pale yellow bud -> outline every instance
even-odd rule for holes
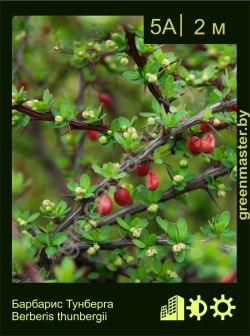
[[[189,80],[194,81],[196,78],[194,74],[190,74],[189,76]]]
[[[93,220],[89,220],[89,224],[93,227],[96,227],[97,226],[97,222]]]
[[[115,43],[111,40],[107,40],[105,43],[106,48],[110,48],[114,47]]]
[[[170,65],[171,62],[166,58],[162,61],[162,65],[166,67]]]
[[[147,125],[151,126],[155,124],[155,118],[151,117],[150,116],[147,120]]]
[[[202,80],[204,81],[208,81],[208,74],[206,73],[205,72],[202,76]]]
[[[93,247],[89,247],[87,250],[87,254],[90,255],[90,256],[95,254],[96,253],[96,249]]]
[[[158,204],[152,204],[148,207],[148,211],[152,213],[156,213],[158,209]]]
[[[86,189],[82,189],[81,187],[76,187],[74,191],[76,192],[74,193],[81,195],[85,193],[86,191]]]
[[[64,120],[62,116],[58,115],[55,117],[55,122],[58,123],[64,122],[62,121]]]
[[[114,262],[115,266],[119,267],[120,266],[123,264],[123,261],[121,257],[119,256],[117,256]]]
[[[172,248],[173,252],[177,253],[181,251],[181,247],[178,243],[176,246],[175,244]]]
[[[181,175],[175,175],[173,178],[174,183],[176,184],[180,184],[182,181],[183,183],[184,177]]]
[[[135,228],[133,231],[133,235],[132,233],[133,237],[138,238],[141,236],[142,228]]]
[[[124,58],[121,58],[120,63],[121,65],[126,66],[128,63],[129,62],[127,58],[126,57],[122,57]]]
[[[107,141],[107,137],[106,136],[103,136],[99,137],[99,143],[101,144],[105,144]]]
[[[46,199],[47,200],[43,200],[42,205],[43,207],[50,206],[51,205],[51,201]]]
[[[96,251],[100,250],[100,245],[98,243],[94,243],[94,245],[93,246]]]

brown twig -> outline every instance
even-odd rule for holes
[[[125,33],[126,33],[128,49],[124,51],[130,56],[131,56],[134,61],[139,68],[139,69],[146,65],[147,61],[147,60],[146,56],[142,55],[140,55],[137,49],[135,39],[135,33],[130,31],[128,27],[124,26]],[[167,113],[169,112],[170,102],[163,97],[159,86],[157,84],[153,83],[146,83],[146,85],[151,93],[160,104],[164,106],[164,108]]]
[[[32,119],[30,120],[39,121],[37,120],[44,121],[54,121],[54,117],[50,111],[48,111],[45,113],[37,112],[20,104],[18,105],[14,105],[13,108],[18,111],[23,113],[23,114],[27,115]],[[78,120],[73,119],[68,121],[69,128],[72,130],[78,129],[81,130],[94,130],[102,132],[108,132],[106,131],[110,129],[108,126],[102,123],[98,124],[87,124]]]
[[[100,248],[103,250],[112,250],[118,248],[122,248],[126,247],[135,246],[135,245],[131,239],[124,239],[122,240],[115,240],[104,244],[100,244]],[[89,243],[84,242],[80,242],[82,243],[70,244],[68,248],[69,248],[72,250],[77,249],[86,250],[90,247],[94,245]],[[163,238],[159,237],[156,242],[155,244],[158,245],[168,245],[167,240],[167,238]],[[65,249],[67,249],[67,245],[64,245]]]
[[[175,198],[185,193],[199,189],[207,189],[207,184],[206,177],[209,176],[215,178],[226,175],[230,170],[224,167],[216,167],[218,168],[213,168],[206,171],[204,173],[193,180],[187,183],[186,187],[182,190],[178,190],[172,187],[164,191],[162,197],[159,202],[164,202]],[[110,224],[116,223],[116,217],[125,217],[126,215],[130,215],[141,212],[147,209],[146,205],[140,204],[133,204],[123,207],[115,212],[114,212],[100,220],[97,224],[100,227],[105,225]]]

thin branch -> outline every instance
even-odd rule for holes
[[[218,167],[207,170],[204,173],[193,180],[189,182],[183,190],[178,190],[172,187],[164,191],[162,197],[159,202],[167,201],[175,198],[185,193],[199,189],[206,189],[207,183],[206,177],[209,176],[215,178],[225,175],[230,171],[228,168],[222,167]],[[124,207],[100,220],[97,224],[100,227],[105,225],[110,224],[116,223],[116,217],[124,217],[129,214],[130,215],[144,211],[147,207],[142,204],[133,204]]]
[[[107,243],[103,244],[99,244],[101,249],[104,250],[112,250],[118,248],[122,248],[126,247],[135,246],[135,245],[132,240],[128,239],[125,239],[121,240],[117,240],[111,241]],[[77,249],[86,250],[90,247],[94,245],[89,243],[84,242],[80,242],[82,243],[70,244],[68,247],[69,248],[72,250]],[[159,237],[156,242],[155,244],[158,245],[167,245],[167,238],[163,238]],[[66,251],[67,250],[67,245],[65,245],[64,247]]]
[[[13,108],[14,109],[27,115],[33,120],[38,121],[36,120],[47,121],[54,121],[54,117],[50,111],[44,112],[46,113],[41,113],[33,110],[22,105],[14,105]],[[68,124],[71,130],[77,129],[84,130],[96,130],[101,132],[105,132],[110,129],[109,128],[108,126],[102,123],[98,124],[92,124],[94,125],[87,124],[78,120],[72,119],[73,120],[69,120]]]
[[[124,29],[126,34],[127,40],[128,50],[125,50],[125,52],[132,57],[132,58],[138,67],[141,68],[147,63],[147,59],[144,55],[140,55],[137,49],[135,39],[135,33],[130,31],[128,27],[124,25]],[[167,113],[169,112],[170,102],[163,97],[159,86],[157,84],[153,83],[146,83],[146,87],[147,86],[149,90],[158,102],[163,105],[165,110]]]
[[[122,239],[120,240],[116,240],[110,241],[104,244],[105,243],[100,243],[100,249],[103,250],[113,250],[118,248],[137,247],[131,239]],[[79,243],[69,244],[64,246],[65,251],[70,250],[70,251],[77,250],[82,250],[86,251],[88,248],[93,246],[93,244],[85,242],[81,242]],[[156,241],[155,245],[163,246],[167,246],[166,245],[171,247],[173,245],[169,245],[168,240],[166,237],[161,237],[159,236]],[[234,246],[233,246],[222,244],[220,247],[221,251],[225,253],[229,253],[232,248],[234,248]],[[206,244],[208,241],[203,239],[199,241]]]

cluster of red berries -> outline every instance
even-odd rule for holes
[[[97,211],[100,215],[105,216],[109,214],[112,210],[113,206],[112,200],[107,194],[103,194],[99,199],[97,203]],[[129,191],[125,188],[117,186],[116,189],[114,193],[114,198],[116,203],[121,206],[125,206],[131,203],[131,197]]]
[[[150,164],[146,161],[136,165],[135,169],[136,175],[140,177],[144,177],[147,176],[146,181],[146,186],[148,190],[153,191],[157,189],[159,185],[159,180],[158,176],[155,172],[151,171]]]
[[[146,181],[146,186],[148,190],[153,191],[157,189],[159,185],[159,180],[158,175],[154,172],[150,170],[150,164],[147,162],[143,162],[138,164],[137,164],[135,168],[136,175],[140,177],[144,177],[147,176]],[[100,215],[105,216],[109,214],[112,211],[113,205],[112,199],[106,194],[103,194],[99,199],[97,203],[97,211]],[[125,188],[117,186],[115,191],[114,194],[114,199],[117,204],[121,206],[125,206],[131,204],[131,197],[129,191]]]
[[[208,154],[212,153],[215,147],[215,138],[213,134],[211,133],[209,133],[200,138],[197,136],[193,136],[188,138],[187,142],[187,146],[190,152],[193,154],[207,153]]]

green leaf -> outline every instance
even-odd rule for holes
[[[89,187],[88,192],[88,193],[92,193],[95,192],[98,187],[98,185],[93,185]]]
[[[154,58],[156,59],[159,64],[161,64],[164,58],[164,54],[162,50],[160,49],[162,48],[157,48],[155,52],[153,54]]]
[[[54,267],[54,273],[59,283],[72,283],[74,280],[74,275],[76,275],[75,270],[75,268],[73,260],[69,257],[67,256],[66,258],[65,256],[61,262],[61,264]]]
[[[110,226],[108,225],[104,225],[106,226],[101,227],[100,231],[100,235],[99,239],[102,240],[106,240],[108,238],[110,230]]]
[[[51,94],[50,93],[48,89],[46,89],[43,94],[43,102],[45,102],[48,106],[53,100],[53,95]]]
[[[203,120],[207,122],[212,118],[213,114],[212,115],[212,110],[209,108],[207,108],[204,112],[203,116]]]
[[[36,237],[42,244],[47,245],[47,238],[48,240],[47,234],[41,233],[39,233],[39,235],[38,233]]]
[[[171,239],[178,241],[177,229],[177,225],[174,223],[169,223],[168,226],[168,234]]]
[[[52,256],[58,251],[57,247],[51,246],[52,247],[47,247],[45,250],[45,251],[47,255],[48,256]]]
[[[156,220],[157,222],[162,229],[163,231],[167,233],[168,231],[168,221],[164,220],[158,216],[157,215]]]
[[[119,118],[115,119],[114,119],[111,124],[111,129],[113,132],[117,132],[120,128],[120,123]]]
[[[66,202],[62,200],[62,201],[59,202],[56,207],[55,211],[57,216],[58,216],[62,215],[67,208],[67,204]]]
[[[140,219],[138,225],[138,227],[143,228],[145,228],[148,224],[148,220],[146,219]]]
[[[179,263],[183,262],[185,258],[185,254],[186,254],[185,250],[182,250],[182,251],[177,254],[177,253],[174,254],[176,261]]]
[[[231,238],[235,236],[237,234],[233,231],[227,231],[223,232],[220,236],[222,238]]]
[[[159,274],[161,270],[161,261],[159,259],[155,258],[154,260],[153,258],[153,262],[154,272],[157,274]]]
[[[61,232],[57,233],[51,240],[51,244],[54,246],[56,246],[60,245],[67,240],[68,236],[66,232]]]
[[[146,118],[151,117],[155,117],[156,115],[156,113],[152,112],[141,112],[140,115],[144,117],[148,117]]]
[[[113,120],[111,124],[111,130],[112,128],[113,132],[116,132],[120,130],[118,129],[122,129],[125,125],[125,127],[129,127],[130,126],[130,122],[127,118],[121,117],[118,118]]]
[[[98,272],[92,272],[90,273],[89,273],[87,277],[89,278],[87,279],[94,280],[98,279],[100,275],[99,274]]]
[[[36,213],[32,214],[32,215],[28,217],[27,222],[30,222],[28,223],[32,222],[40,216],[40,213]]]
[[[115,134],[114,132],[114,137],[117,143],[118,142],[122,147],[126,146],[126,141],[122,136],[121,134],[120,136],[120,134],[116,132]]]
[[[80,186],[84,189],[88,189],[90,185],[90,179],[88,175],[87,174],[83,174],[82,176],[81,174],[80,182]]]
[[[185,78],[189,76],[189,72],[182,66],[180,66],[178,70],[181,77],[185,79]]]
[[[94,239],[90,233],[86,232],[81,232],[81,236],[87,240],[94,241]]]
[[[103,175],[103,171],[102,168],[100,168],[98,164],[94,163],[93,165],[92,163],[92,167],[95,173],[99,175]]]
[[[180,242],[184,239],[187,233],[187,224],[185,219],[184,218],[180,218],[178,221],[177,226],[178,230],[178,234]]]
[[[119,225],[126,230],[129,230],[130,228],[130,227],[126,222],[126,221],[119,217],[116,217],[116,220]]]
[[[134,239],[132,240],[135,245],[136,246],[141,249],[141,248],[145,248],[146,246],[143,242],[137,239]]]
[[[225,230],[224,224],[220,222],[218,222],[214,224],[214,227],[217,234],[220,234],[224,232]]]
[[[151,234],[148,238],[147,245],[150,246],[154,245],[157,240],[157,235],[155,234]]]
[[[167,242],[169,245],[173,245],[172,246],[177,244],[179,242],[177,240],[169,238],[167,238]]]
[[[70,182],[67,184],[67,188],[72,191],[74,191],[78,186],[79,185],[75,182]]]
[[[127,71],[123,73],[123,76],[127,79],[133,80],[134,81],[140,79],[141,79],[141,77],[138,71]]]
[[[218,220],[221,224],[222,222],[225,228],[229,225],[230,219],[230,213],[229,211],[225,211],[219,216],[219,220]]]
[[[222,98],[223,94],[222,92],[217,89],[213,89],[213,92],[218,96],[221,98]]]
[[[165,93],[167,97],[171,97],[173,95],[174,83],[174,78],[171,74],[170,76],[168,76],[165,82]]]

